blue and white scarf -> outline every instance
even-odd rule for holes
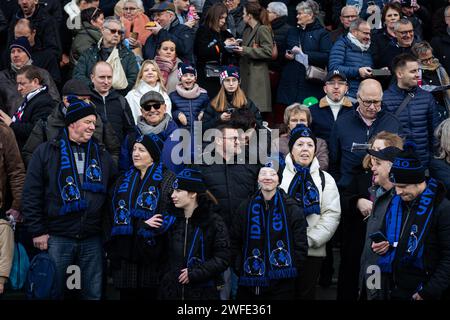
[[[411,210],[411,220],[409,232],[404,231],[402,235],[402,224],[403,214],[401,197],[396,194],[392,200],[385,219],[386,235],[391,247],[387,253],[379,258],[378,264],[383,273],[392,273],[393,269],[393,262],[395,258],[399,258],[400,263],[411,265],[423,270],[423,261],[422,259],[424,247],[424,240],[433,212],[435,199],[438,185],[436,179],[430,178],[424,191],[417,200],[417,205]]]
[[[270,280],[293,278],[297,277],[297,271],[293,264],[293,260],[291,252],[291,237],[281,193],[278,189],[274,197],[272,210],[266,212],[264,199],[261,192],[252,198],[247,209],[247,218],[243,265],[242,273],[239,279],[239,285],[246,286],[268,286]]]
[[[299,202],[304,209],[305,216],[312,214],[316,214],[320,215],[320,196],[319,191],[314,182],[310,173],[310,167],[303,167],[295,163],[294,166],[297,171],[288,189],[288,195]]]
[[[83,184],[80,183],[79,176],[68,136],[67,129],[64,129],[59,140],[60,153],[58,179],[58,186],[63,204],[59,211],[60,216],[71,212],[75,212],[83,210],[87,208],[87,202],[83,198],[81,190],[90,191],[96,193],[106,193],[106,188],[102,173],[102,166],[99,154],[99,146],[92,139],[87,143],[85,165],[84,169]]]

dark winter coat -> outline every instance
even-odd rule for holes
[[[329,146],[330,154],[330,172],[337,182],[338,187],[343,188],[347,187],[351,182],[353,174],[353,168],[361,164],[363,158],[367,153],[364,151],[351,152],[353,143],[363,144],[367,144],[371,137],[382,131],[386,131],[398,134],[402,131],[402,126],[399,120],[393,115],[387,112],[382,111],[378,112],[377,117],[373,124],[369,128],[365,123],[356,109],[343,115],[336,121],[331,133]]]
[[[227,228],[221,217],[215,212],[218,210],[207,203],[200,203],[199,207],[195,209],[191,218],[186,219],[182,211],[178,213],[177,219],[165,237],[168,244],[165,252],[166,258],[165,273],[161,280],[160,291],[160,297],[163,299],[178,300],[183,298],[187,300],[218,300],[219,296],[216,286],[220,283],[220,279],[221,273],[225,271],[229,265],[230,261],[230,242]],[[204,263],[188,267],[187,256],[193,242],[195,231],[198,226],[203,233],[204,255]],[[180,273],[183,268],[188,268],[189,284],[184,286],[184,293],[178,279]]]
[[[417,152],[423,165],[428,167],[432,153],[432,149],[434,144],[434,130],[438,124],[438,115],[436,107],[436,103],[432,95],[420,88],[416,87],[410,92],[414,94],[414,97],[398,116],[397,116],[403,127],[403,133],[406,139],[414,142],[417,146]],[[395,114],[398,108],[408,93],[407,91],[399,88],[396,84],[392,84],[387,91],[384,92],[383,99],[384,110],[393,114]]]
[[[75,65],[82,53],[88,49],[92,46],[98,43],[102,35],[101,31],[88,22],[84,21],[82,25],[81,29],[75,29],[76,34],[72,42],[70,58],[71,63]]]
[[[442,182],[446,189],[447,195],[447,197],[450,201],[450,164],[444,159],[439,159],[433,158],[430,163],[430,176]]]
[[[23,184],[25,179],[25,168],[21,158],[20,154],[13,131],[2,122],[0,124],[0,215],[3,212],[12,208],[20,211],[20,203],[21,201]],[[12,202],[10,207],[7,207],[7,196],[9,193],[12,197]]]
[[[379,68],[384,67],[390,67],[390,63],[385,62],[386,65],[381,65],[386,58],[392,60],[393,56],[389,57],[385,57],[386,53],[386,48],[391,46],[395,46],[397,42],[396,38],[391,36],[385,28],[377,32],[373,31],[371,38],[371,42],[370,51],[371,51],[375,67]]]
[[[11,123],[10,127],[13,129],[20,151],[25,144],[31,133],[35,124],[41,119],[46,119],[56,106],[55,102],[49,94],[47,89],[34,96],[28,103],[24,110],[21,120]]]
[[[328,65],[329,55],[332,45],[328,32],[320,23],[317,19],[314,22],[306,26],[304,30],[300,27],[290,29],[288,33],[285,47],[288,51],[300,43],[304,53],[308,55],[309,64],[317,67],[324,68]],[[323,85],[309,82],[305,79],[306,70],[304,65],[294,60],[287,62],[283,69],[277,93],[277,102],[282,104],[289,105],[295,102],[301,103],[306,97],[312,96],[319,97],[323,95]]]
[[[58,59],[52,54],[51,50],[45,49],[39,49],[34,46],[31,53],[33,62],[33,66],[34,65],[47,71],[51,76],[53,81],[59,86],[61,83],[61,72]]]
[[[51,17],[45,9],[37,4],[34,14],[28,18],[31,22],[36,30],[35,43],[36,48],[49,49],[59,62],[62,53],[62,49],[61,42],[59,38],[59,34],[57,21]],[[20,7],[17,13],[13,17],[10,24],[8,35],[8,47],[15,40],[14,33],[14,28],[18,20],[23,19],[24,15]]]
[[[214,62],[221,66],[225,66],[231,64],[232,54],[226,51],[224,42],[227,38],[231,38],[232,34],[225,30],[218,33],[212,30],[203,24],[197,31],[194,44],[194,50],[197,60],[197,81],[200,87],[204,88],[208,92],[208,96],[212,99],[216,96],[220,89],[221,85],[218,77],[211,77],[207,78],[206,75],[205,66],[207,62]],[[219,50],[217,53],[216,47],[214,43],[216,43]]]
[[[292,265],[298,269],[300,275],[308,254],[308,243],[306,234],[307,224],[302,208],[296,201],[291,198],[281,189],[279,189],[284,207],[288,226],[290,231],[289,238],[292,257]],[[240,205],[233,215],[232,225],[230,233],[232,258],[231,265],[235,273],[239,276],[241,275],[244,262],[244,251],[246,240],[246,235],[248,227],[248,208],[254,195],[241,202]],[[282,285],[283,280],[272,280],[267,290],[275,290],[276,287]],[[273,206],[273,199],[269,202],[269,206]],[[265,288],[261,288],[264,294]],[[262,230],[263,233],[267,230]]]
[[[194,131],[194,121],[198,121],[198,117],[200,112],[204,112],[209,105],[209,98],[207,92],[202,92],[197,98],[191,99],[186,98],[182,96],[176,90],[169,95],[172,105],[172,117],[176,122],[179,128],[184,128],[189,130],[193,135]],[[182,113],[186,116],[187,120],[187,125],[183,126],[178,119],[180,113]]]
[[[450,72],[450,34],[446,33],[434,37],[431,42],[431,46],[432,46],[434,50],[433,51],[434,56],[439,59],[440,62],[446,70],[448,72]]]
[[[102,58],[100,52],[101,50],[98,45],[96,45],[89,48],[89,49],[82,53],[74,69],[73,74],[73,78],[83,81],[87,84],[91,84],[90,76],[92,69],[97,62],[102,61]],[[134,54],[120,43],[117,47],[124,72],[128,81],[128,86],[124,89],[119,92],[124,95],[133,88],[136,81],[139,70],[136,61]]]
[[[88,208],[82,212],[78,212],[64,215],[58,215],[58,211],[63,205],[59,188],[58,174],[60,159],[60,147],[57,139],[45,143],[40,145],[34,153],[28,168],[23,191],[24,197],[22,197],[22,213],[24,216],[26,225],[31,237],[35,237],[47,234],[51,236],[59,236],[77,239],[83,239],[102,234],[102,218],[105,204],[107,199],[107,194],[83,191],[83,195],[88,203]],[[112,184],[116,170],[111,157],[105,149],[99,147],[99,154],[102,170],[102,177],[107,188]]]
[[[176,17],[169,26],[168,30],[162,28],[157,35],[152,35],[148,37],[143,48],[143,53],[144,59],[154,59],[157,54],[157,50],[159,46],[163,41],[168,40],[172,40],[176,45],[176,49],[177,57],[183,61],[193,63],[193,56],[194,30],[180,23]]]
[[[34,152],[40,144],[54,139],[58,136],[61,129],[65,127],[64,115],[61,110],[63,106],[62,103],[60,105],[54,108],[52,113],[48,117],[47,119],[39,120],[35,125],[25,145],[22,150],[22,156],[26,166],[28,165]],[[97,117],[96,126],[93,136],[100,145],[104,146],[112,157],[116,164],[118,160],[120,151],[120,143],[115,134],[113,129],[110,124],[104,124],[100,117]]]
[[[10,68],[0,71],[0,93],[4,98],[4,104],[2,109],[11,116],[15,113],[23,100],[23,98],[17,90],[16,71],[15,73],[13,69]],[[43,79],[43,85],[46,85],[53,100],[57,102],[61,100],[57,87],[51,76],[47,70],[40,68],[39,67],[39,71]]]
[[[385,47],[381,47],[379,53],[377,53],[373,56],[374,62],[374,67],[377,69],[388,67],[393,72],[392,66],[392,62],[394,57],[403,53],[411,53],[411,47],[400,47],[398,44],[396,39],[391,39]]]
[[[134,131],[134,123],[131,110],[126,99],[115,90],[111,90],[107,96],[103,98],[96,90],[91,90],[91,101],[96,105],[96,110],[102,119],[104,123],[110,123],[118,139],[122,143],[126,135]]]
[[[222,157],[224,164],[216,163],[199,165],[197,168],[202,174],[208,190],[215,196],[219,203],[221,210],[220,212],[227,227],[231,227],[232,217],[241,202],[256,191],[257,185],[257,178],[260,168],[260,164],[237,164],[235,160],[233,164],[226,164]]]
[[[111,263],[111,268],[113,275],[114,287],[122,289],[156,287],[160,281],[163,254],[167,249],[164,237],[155,237],[151,243],[136,234],[139,228],[149,229],[150,227],[141,220],[132,219],[133,225],[133,235],[110,236],[115,209],[110,206],[109,215],[107,221],[108,238],[106,245],[106,250]],[[156,213],[154,214],[160,214],[165,211],[169,210],[173,207],[171,197],[173,190],[172,186],[176,177],[171,171],[163,166],[163,179],[160,186],[161,194]],[[110,188],[112,194],[115,187]],[[108,202],[111,204],[111,198]],[[136,198],[139,195],[135,194]]]
[[[366,51],[363,51],[350,41],[348,37],[343,37],[336,41],[331,50],[329,62],[329,70],[338,70],[346,75],[348,80],[349,88],[347,95],[353,98],[356,98],[356,94],[360,83],[363,79],[359,73],[359,68],[364,67],[373,67],[373,62],[370,50]]]
[[[287,35],[289,31],[293,27],[287,24],[287,16],[283,16],[276,19],[271,22],[272,30],[274,34],[274,41],[277,46],[278,55],[276,60],[269,63],[269,70],[277,72],[281,72],[282,68],[286,62],[286,60],[284,57],[285,53],[288,48],[286,47],[287,41]]]
[[[323,97],[318,104],[312,105],[309,109],[311,113],[312,120],[311,125],[311,129],[316,136],[325,140],[329,146],[330,142],[330,134],[332,130],[335,121],[333,113],[327,101],[326,97]],[[345,114],[350,111],[354,109],[352,102],[347,98],[344,97],[343,103],[338,115],[337,119],[338,119]]]

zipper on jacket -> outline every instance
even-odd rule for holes
[[[188,224],[189,218],[185,218],[185,228],[184,241],[183,256],[183,260],[184,262],[186,258],[187,242],[187,238]],[[182,288],[182,302],[184,299],[185,289],[185,285],[183,283]],[[187,265],[186,266],[187,268]]]

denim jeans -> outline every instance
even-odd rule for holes
[[[68,277],[74,273],[67,274],[68,266],[75,265],[80,268],[81,283],[80,298],[84,300],[99,300],[102,294],[103,254],[102,242],[100,236],[92,237],[81,240],[76,239],[50,235],[48,242],[48,252],[50,256],[54,261],[56,266],[56,280],[58,291],[58,296],[64,298],[64,292],[67,288],[66,282]]]

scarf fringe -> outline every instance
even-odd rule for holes
[[[269,273],[269,278],[272,279],[281,279],[296,278],[298,274],[297,271],[298,270],[294,267],[289,267],[291,268],[286,268],[275,270],[270,270]]]
[[[82,187],[84,189],[82,190],[91,191],[95,193],[106,193],[106,189],[104,185],[99,183],[95,183],[85,182]]]
[[[253,287],[259,286],[261,287],[265,287],[269,286],[269,279],[268,279],[265,277],[248,277],[244,276],[239,278],[239,285]]]
[[[87,202],[86,200],[78,200],[80,201],[76,201],[64,204],[60,209],[59,211],[59,215],[65,215],[69,213],[74,212],[80,211],[85,209],[88,207]]]
[[[129,225],[125,226],[114,226],[112,229],[111,234],[112,236],[127,235],[131,235],[133,232],[133,227]]]

